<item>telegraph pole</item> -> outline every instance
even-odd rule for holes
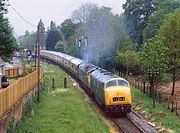
[[[37,50],[38,64],[37,63],[38,71],[38,76],[37,74],[38,78],[38,87],[37,85],[38,88],[38,92],[37,101],[40,102],[40,41],[41,43],[40,38],[40,22],[37,27]],[[40,19],[40,21],[41,21],[41,20]]]

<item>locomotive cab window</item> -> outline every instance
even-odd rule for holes
[[[114,81],[111,81],[106,84],[106,88],[112,87],[113,86],[117,86],[116,80],[112,80]]]
[[[123,86],[128,87],[128,83],[126,81],[122,80],[117,80],[118,84],[118,86]]]
[[[112,87],[115,86],[123,86],[128,87],[128,82],[127,82],[123,80],[115,80],[111,81],[110,80],[107,84],[106,82],[106,88]]]

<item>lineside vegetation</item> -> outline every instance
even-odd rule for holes
[[[38,133],[59,133],[57,132],[68,133],[72,132],[75,133],[109,133],[109,129],[107,125],[105,125],[101,117],[97,113],[95,107],[91,105],[89,99],[78,87],[74,87],[70,78],[63,70],[56,66],[49,65],[44,67],[45,75],[44,79],[42,82],[42,88],[43,92],[41,96],[40,104],[35,104],[33,108],[34,108],[35,114],[34,116],[28,115],[26,117],[19,125],[15,132],[18,133],[33,133],[31,132]],[[68,81],[67,89],[63,89],[63,81],[64,77],[67,77],[67,83]],[[55,89],[52,89],[52,78],[56,79],[55,80]]]

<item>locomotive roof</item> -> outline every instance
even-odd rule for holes
[[[77,66],[83,62],[85,61],[82,60],[77,58],[73,58],[70,62]]]
[[[87,62],[84,62],[80,64],[79,67],[80,69],[86,72],[92,72],[90,71],[97,69],[95,68],[99,68],[98,67],[94,65]]]
[[[108,71],[101,68],[100,68],[96,70],[91,73],[95,78],[104,83],[105,83],[111,79],[114,78],[120,78],[120,77]]]

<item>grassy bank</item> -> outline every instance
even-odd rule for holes
[[[137,89],[133,88],[132,90],[134,99],[134,103],[133,105],[135,109],[141,109],[146,116],[148,114],[154,121],[159,123],[170,130],[166,132],[171,132],[180,133],[180,116],[175,116],[175,114],[171,113],[170,110],[167,109],[167,106],[160,104],[156,102],[156,106],[157,107],[153,108],[152,99],[149,97],[145,95]],[[164,116],[161,116],[157,113],[159,112],[163,112]]]
[[[44,81],[42,81],[43,91],[41,95],[40,102],[34,105],[35,115],[33,116],[26,116],[26,118],[22,120],[15,132],[18,133],[109,133],[108,127],[104,123],[102,119],[96,112],[95,108],[91,106],[88,102],[89,99],[85,96],[81,90],[76,87],[73,87],[71,79],[58,67],[50,65],[45,67],[44,70],[45,74]],[[67,77],[68,86],[67,90],[63,88],[63,81],[64,77]],[[55,80],[55,89],[52,89],[52,78],[56,79]]]

